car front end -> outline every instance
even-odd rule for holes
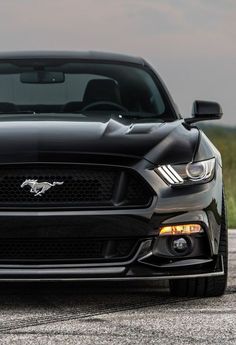
[[[225,276],[225,259],[219,250],[221,233],[223,200],[222,165],[220,154],[204,134],[195,126],[181,118],[164,85],[148,64],[131,59],[104,55],[69,55],[45,54],[14,56],[0,56],[0,79],[6,86],[6,92],[0,96],[0,281],[51,281],[72,280],[95,281],[185,279]],[[80,99],[75,101],[75,85],[77,81],[84,86]],[[132,94],[126,91],[129,83],[138,90]],[[64,103],[61,99],[71,93],[71,98]],[[68,79],[68,85],[63,88]]]

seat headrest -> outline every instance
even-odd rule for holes
[[[83,99],[83,103],[86,105],[91,103],[103,101],[112,102],[116,103],[121,104],[121,100],[119,86],[114,80],[108,79],[93,79],[88,82],[84,95]]]

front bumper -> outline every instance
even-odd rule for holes
[[[218,255],[219,240],[220,234],[222,186],[221,182],[214,180],[207,184],[186,189],[179,189],[173,190],[168,186],[154,173],[148,170],[144,177],[150,185],[156,188],[158,197],[154,197],[152,205],[145,209],[107,210],[35,211],[29,210],[21,211],[15,210],[9,211],[0,210],[0,239],[13,239],[62,238],[97,239],[106,237],[113,238],[131,237],[141,241],[140,246],[128,261],[118,261],[98,263],[93,262],[79,263],[48,264],[41,262],[36,264],[10,263],[4,264],[0,259],[0,281],[71,281],[75,280],[82,281],[97,281],[158,280],[216,276],[224,275],[224,269],[222,257]],[[158,254],[147,242],[152,242],[153,238],[158,238],[160,225],[195,222],[200,223],[204,228],[207,241],[207,251],[202,250],[203,255],[195,255],[176,260],[163,261],[158,259]]]
[[[156,262],[152,252],[147,250],[150,240],[143,241],[136,253],[131,260],[125,262],[121,262],[93,264],[66,264],[58,266],[54,265],[0,265],[0,281],[147,281],[151,280],[154,281],[170,279],[196,278],[201,277],[211,277],[224,275],[224,265],[222,256],[217,256],[207,259],[185,259],[163,264]]]

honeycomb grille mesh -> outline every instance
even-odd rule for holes
[[[135,247],[137,241],[133,239],[115,239],[111,240],[107,239],[89,239],[67,238],[49,238],[9,239],[5,238],[0,240],[0,262],[23,261],[29,262],[40,261],[48,262],[61,261],[66,262],[67,260],[71,261],[90,260],[102,260],[121,259],[129,256]]]
[[[149,189],[144,181],[138,176],[129,170],[125,171],[126,178],[122,180],[122,184],[119,183],[121,175],[125,173],[118,168],[89,166],[40,166],[16,166],[0,168],[0,207],[47,207],[83,207],[87,208],[92,207],[132,207],[148,206],[152,196]],[[31,191],[32,184],[21,185],[27,180],[34,180],[40,183],[47,182],[52,185],[44,193],[37,195]],[[117,190],[117,186],[119,186],[119,191]],[[121,194],[120,190],[123,190]]]

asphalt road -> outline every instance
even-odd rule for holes
[[[230,231],[230,272],[228,288],[225,296],[220,298],[198,299],[179,299],[170,297],[164,284],[158,288],[154,283],[142,284],[92,284],[88,285],[74,284],[0,284],[0,344],[49,344],[103,345],[110,344],[179,344],[236,344],[236,232]]]

